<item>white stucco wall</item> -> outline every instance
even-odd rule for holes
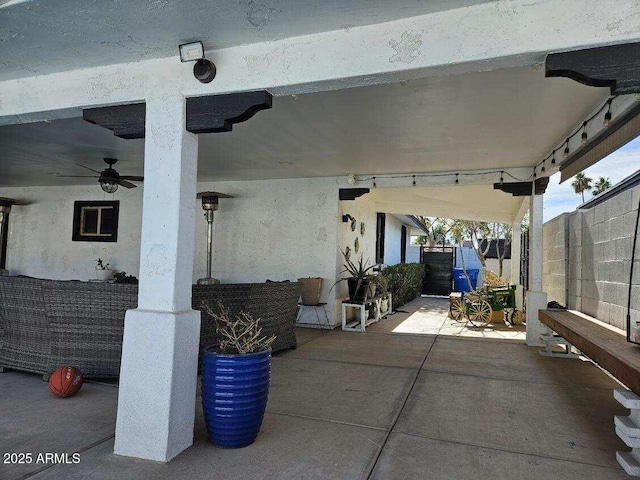
[[[41,278],[71,280],[86,280],[95,278],[95,259],[100,258],[114,269],[138,276],[142,207],[142,188],[130,189],[121,188],[113,195],[107,195],[97,186],[5,188],[0,189],[0,196],[28,200],[30,205],[13,207],[10,216],[7,255],[7,268],[12,275],[20,274]],[[72,242],[72,227],[74,202],[78,200],[113,200],[120,200],[119,213],[118,242],[114,243],[88,242]]]
[[[386,265],[393,265],[401,263],[401,231],[403,223],[399,218],[393,215],[387,214],[385,222],[385,255],[384,260]],[[407,243],[409,236],[407,232]]]
[[[198,183],[198,190],[216,190],[235,195],[235,199],[222,199],[220,210],[216,212],[214,224],[214,276],[228,282],[242,282],[291,279],[295,276],[316,276],[317,267],[328,255],[333,256],[337,228],[334,221],[337,214],[337,187],[334,178],[240,182]],[[11,214],[7,266],[11,273],[49,278],[86,280],[93,277],[93,260],[99,256],[110,263],[113,268],[137,275],[139,267],[139,251],[142,187],[129,190],[121,188],[113,195],[106,195],[97,187],[76,187],[0,188],[0,196],[30,200],[29,206],[14,206]],[[105,200],[120,200],[118,243],[71,242],[73,205],[76,200]],[[206,222],[199,213],[196,225],[196,256],[194,264],[194,280],[206,274]]]
[[[499,275],[500,271],[499,264],[499,260],[495,258],[486,259],[486,265],[488,270],[492,271],[498,275]],[[511,278],[511,263],[510,259],[503,259],[503,263],[502,276],[504,278]]]
[[[334,321],[334,309],[336,290],[330,290],[336,278],[336,241],[338,233],[338,187],[335,178],[323,178],[237,182],[202,183],[198,185],[199,191],[217,191],[232,195],[237,198],[220,200],[220,208],[214,215],[214,235],[213,276],[225,283],[240,283],[289,280],[294,281],[301,277],[323,277],[321,301],[328,303],[329,320]],[[196,252],[194,268],[194,280],[206,276],[206,221],[201,217],[196,223]],[[300,321],[306,323],[318,323],[315,314],[311,309],[304,309]]]
[[[304,179],[240,182],[198,183],[198,191],[213,190],[231,194],[237,198],[220,200],[221,206],[215,215],[213,276],[226,283],[295,280],[300,277],[317,276],[324,278],[322,299],[333,305],[336,292],[328,292],[336,277],[336,243],[338,224],[338,187],[335,178]],[[7,268],[11,274],[45,278],[86,280],[95,278],[94,262],[99,256],[115,270],[138,276],[143,186],[129,190],[121,188],[112,196],[104,194],[97,185],[77,187],[0,188],[0,196],[30,200],[30,205],[13,207],[10,220]],[[72,242],[73,204],[77,200],[120,199],[118,243]],[[196,219],[196,245],[193,281],[206,275],[206,221],[199,213]],[[329,314],[333,318],[333,308],[328,308]]]
[[[356,261],[361,258],[369,264],[374,264],[376,260],[376,254],[375,250],[376,242],[377,210],[375,204],[364,195],[352,201],[339,201],[339,208],[336,257],[336,272],[341,272],[344,268],[344,260],[340,250],[344,251],[348,246],[351,250],[350,260]],[[337,300],[348,298],[348,290],[346,282],[342,282],[334,288]],[[342,215],[350,215],[356,219],[356,230],[351,232],[350,223],[342,223]],[[340,322],[341,311],[337,302],[335,309],[337,313],[336,320]],[[359,252],[355,252],[354,244],[357,238],[359,243]],[[361,234],[361,223],[365,224],[365,235]],[[336,279],[346,277],[346,274],[336,275]]]
[[[420,263],[420,247],[418,246],[414,246],[410,245],[407,247],[407,251],[406,262],[409,263]]]
[[[198,184],[198,191],[217,191],[233,195],[234,199],[220,199],[220,209],[215,213],[214,230],[213,276],[225,283],[236,283],[292,280],[310,276],[323,278],[322,301],[327,302],[330,322],[340,322],[339,300],[348,296],[346,282],[330,289],[342,269],[343,262],[339,250],[350,246],[352,260],[361,257],[375,263],[377,207],[366,195],[353,201],[338,201],[338,192],[342,179],[326,177],[322,178],[233,182],[210,182]],[[40,278],[89,280],[95,278],[95,259],[101,258],[115,270],[138,276],[143,186],[130,190],[121,188],[113,195],[104,194],[97,186],[5,188],[0,189],[0,196],[30,200],[30,205],[13,207],[10,220],[7,268],[13,275],[26,275]],[[76,200],[121,200],[117,243],[72,242],[73,205]],[[385,239],[385,264],[392,265],[400,262],[400,245],[402,220],[387,213]],[[198,200],[193,200],[198,203],[193,281],[206,275],[206,224]],[[351,215],[357,219],[357,229],[352,233],[349,223],[341,223],[342,213]],[[302,323],[317,324],[315,313],[308,309],[301,319]],[[357,237],[360,244],[359,254],[355,254],[354,242]],[[365,223],[365,235],[360,232],[360,223]],[[420,261],[409,258],[412,249],[408,248],[408,261]]]

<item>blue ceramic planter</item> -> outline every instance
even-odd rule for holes
[[[259,432],[267,404],[270,378],[270,370],[271,348],[258,353],[248,354],[224,354],[216,353],[216,346],[211,346],[204,349],[201,379],[202,387],[202,403],[207,430],[212,443],[222,448],[239,448],[247,446],[254,442]]]

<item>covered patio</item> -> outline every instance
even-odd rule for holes
[[[61,403],[52,398],[36,376],[10,371],[0,376],[5,431],[0,440],[5,451],[81,452],[82,463],[40,469],[35,465],[1,466],[14,478],[157,478],[218,476],[230,478],[399,478],[487,476],[604,478],[622,476],[613,452],[623,447],[613,434],[612,415],[621,412],[610,391],[617,384],[589,362],[539,358],[534,346],[543,344],[538,312],[548,306],[542,282],[544,192],[550,175],[562,169],[564,178],[597,161],[637,134],[640,108],[638,4],[635,0],[549,2],[542,0],[426,2],[299,2],[294,0],[237,3],[197,0],[124,5],[115,1],[96,2],[80,10],[76,1],[62,0],[54,13],[36,0],[0,1],[0,18],[10,26],[0,37],[0,143],[1,274],[68,283],[86,291],[97,258],[139,278],[139,286],[118,322],[117,355],[111,366],[119,373],[119,387],[89,383],[78,396]],[[526,331],[494,328],[477,331],[448,321],[439,300],[418,300],[404,317],[391,317],[359,335],[335,331],[347,285],[332,286],[341,275],[345,247],[381,266],[404,263],[407,226],[401,219],[415,214],[509,223],[514,231],[511,277],[519,279],[520,229],[528,213],[530,233]],[[279,353],[273,360],[272,393],[259,442],[238,452],[215,449],[204,438],[197,379],[202,324],[192,287],[210,267],[204,249],[213,248],[213,275],[224,284],[295,284],[298,278],[321,277],[326,323],[303,317],[315,330],[299,330],[299,349]],[[74,218],[76,205],[88,201],[119,205],[119,225],[106,228],[111,243],[90,243]],[[216,77],[203,77],[178,56],[178,45],[199,44],[201,61],[215,62]],[[199,217],[198,191],[222,194],[213,234]],[[71,306],[89,312],[95,302],[83,300]],[[104,159],[124,176],[104,171]]]
[[[68,400],[53,402],[38,376],[15,372],[0,375],[0,408],[9,414],[1,418],[1,451],[81,452],[79,465],[0,465],[2,479],[137,479],[210,478],[214,471],[216,478],[271,479],[387,479],[426,478],[440,479],[459,478],[488,479],[551,479],[558,478],[599,480],[628,478],[615,459],[615,451],[624,447],[611,428],[612,416],[625,411],[613,398],[612,390],[620,385],[588,361],[540,357],[535,348],[527,347],[522,340],[468,337],[446,328],[446,299],[422,298],[405,306],[406,313],[389,317],[363,334],[298,329],[299,349],[274,357],[270,400],[261,433],[254,445],[237,451],[218,449],[209,443],[204,426],[199,394],[197,399],[194,445],[167,465],[113,455],[117,387],[92,383],[86,384],[78,395]],[[423,325],[423,333],[400,333],[402,326]]]

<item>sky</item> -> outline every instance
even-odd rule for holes
[[[640,169],[640,137],[639,137],[584,171],[585,175],[593,179],[594,184],[600,176],[610,179],[612,186]],[[563,213],[572,211],[582,203],[581,195],[575,193],[571,185],[572,179],[567,180],[563,184],[559,184],[560,178],[559,172],[550,177],[549,185],[544,196],[544,223]],[[585,192],[585,201],[594,197],[590,192]]]

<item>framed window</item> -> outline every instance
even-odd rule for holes
[[[117,242],[118,219],[119,213],[119,201],[75,201],[74,206],[73,231],[72,241],[105,242]]]

